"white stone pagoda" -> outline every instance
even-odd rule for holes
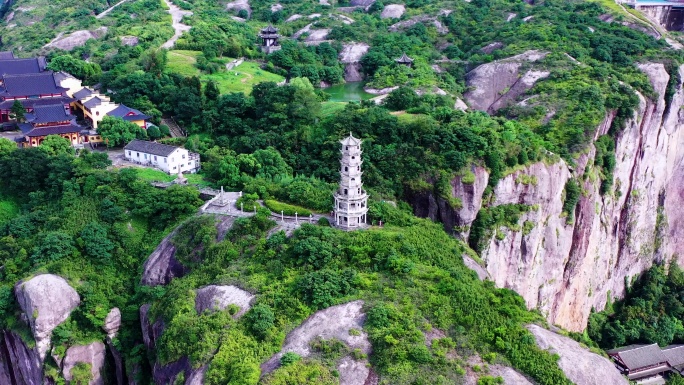
[[[351,132],[349,136],[341,141],[342,146],[341,151],[340,187],[334,195],[335,203],[335,225],[341,229],[352,230],[366,227],[368,206],[367,204],[368,196],[363,187],[361,179],[362,173],[361,169],[362,159],[361,140],[353,137]]]

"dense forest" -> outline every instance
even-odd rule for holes
[[[107,8],[106,2],[30,2],[35,10],[0,9],[0,50],[13,49],[19,55],[46,54],[52,70],[63,70],[108,93],[114,101],[141,110],[161,127],[145,131],[120,119],[105,119],[99,131],[116,148],[135,138],[157,139],[201,154],[203,184],[244,193],[243,202],[265,201],[254,217],[237,219],[221,242],[217,240],[217,216],[195,214],[203,202],[196,187],[175,185],[165,190],[155,188],[134,168],[114,169],[106,153],[82,151],[76,154],[67,143],[51,137],[39,148],[17,150],[13,142],[0,139],[0,327],[18,333],[30,345],[32,339],[13,293],[14,284],[40,272],[63,276],[81,296],[81,305],[53,332],[52,355],[61,358],[68,347],[104,340],[103,322],[112,306],[122,310],[122,328],[113,345],[122,353],[129,378],[150,384],[154,364],[166,365],[187,357],[193,369],[207,365],[206,384],[292,384],[339,384],[336,362],[345,355],[368,360],[384,384],[461,384],[475,354],[489,365],[511,366],[538,384],[571,384],[557,364],[560,357],[538,347],[526,324],[546,324],[543,315],[527,309],[524,299],[512,290],[496,288],[492,281],[481,281],[463,262],[463,254],[477,262],[485,244],[501,226],[529,232],[535,223],[518,223],[532,205],[510,204],[480,209],[466,239],[456,239],[439,224],[415,217],[406,201],[412,194],[430,191],[456,209],[464,204],[450,193],[454,176],[473,184],[472,165],[484,167],[489,175],[483,199],[488,201],[501,178],[532,163],[563,161],[572,166],[594,145],[593,172],[568,180],[563,193],[563,213],[571,223],[586,179],[599,178],[603,195],[614,195],[615,141],[643,97],[655,97],[652,85],[635,64],[651,61],[664,64],[672,78],[666,99],[670,103],[683,53],[668,48],[667,43],[618,22],[604,22],[598,17],[611,12],[597,2],[548,0],[535,4],[512,0],[406,1],[402,22],[427,15],[431,18],[395,28],[396,20],[381,18],[382,1],[344,15],[316,1],[281,1],[282,8],[274,11],[273,2],[254,0],[248,9],[226,9],[226,3],[213,0],[178,0],[173,3],[189,12],[182,21],[191,27],[170,50],[158,48],[174,34],[164,3],[154,0],[126,1],[102,18],[95,17]],[[627,297],[591,315],[586,333],[577,339],[605,349],[632,343],[656,342],[662,345],[684,341],[682,271],[675,264],[654,267],[627,285]],[[330,212],[339,175],[339,140],[350,132],[363,139],[363,181],[371,197],[369,220],[385,226],[358,232],[341,232],[325,223],[306,224],[290,235],[278,230],[268,208],[298,210],[298,214]],[[465,73],[483,64],[529,51],[545,52],[537,67],[549,73],[526,93],[535,103],[515,103],[491,114],[453,108],[468,90]],[[368,358],[332,340],[318,341],[311,358],[284,355],[279,368],[262,379],[260,365],[282,348],[286,334],[317,311],[362,298],[372,353]],[[360,62],[367,88],[395,88],[381,103],[371,100],[336,104],[321,87],[344,83],[345,67],[338,59],[346,43],[365,42],[371,46]],[[258,296],[252,307],[240,320],[233,317],[236,309],[199,313],[195,310],[196,289],[211,284],[235,285]],[[188,273],[164,286],[141,285],[142,264],[164,237],[174,231],[175,256]],[[329,29],[325,43],[305,44],[308,33],[282,40],[282,49],[266,56],[256,46],[258,30],[271,23],[287,38],[303,28]],[[227,63],[241,57],[255,67],[253,76],[273,77],[240,91],[226,92]],[[146,351],[140,328],[140,307],[150,303],[150,316],[166,325],[154,351]],[[80,30],[97,31],[103,33],[68,51],[48,46],[58,36]],[[61,382],[57,359],[46,358],[45,377]],[[162,119],[178,122],[188,136],[172,138]],[[617,115],[605,136],[595,132],[608,111]],[[415,59],[413,67],[398,65],[394,60],[405,53]],[[482,375],[477,385],[500,383],[501,378]],[[122,37],[136,36],[136,45],[124,45]],[[484,49],[493,42],[501,43],[497,50]],[[441,337],[427,341],[432,330]],[[181,56],[191,64],[179,66]]]

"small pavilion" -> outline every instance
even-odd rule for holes
[[[398,64],[404,65],[408,67],[411,67],[413,62],[414,62],[414,59],[410,58],[406,53],[403,53],[401,57],[395,60]]]
[[[258,36],[261,40],[261,49],[263,53],[269,54],[276,51],[282,49],[278,41],[281,36],[278,33],[277,29],[270,24],[269,26],[261,30]]]

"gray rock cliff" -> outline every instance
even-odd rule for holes
[[[105,364],[105,345],[100,342],[94,342],[87,345],[77,345],[69,347],[66,352],[62,365],[62,373],[65,380],[68,382],[73,378],[71,371],[77,364],[82,363],[90,365],[92,377],[88,385],[104,385],[104,380],[101,374]]]
[[[600,179],[582,175],[595,175],[598,171],[592,168],[595,149],[591,148],[576,160],[576,166],[572,169],[562,161],[552,164],[536,163],[500,179],[490,204],[523,203],[535,208],[523,215],[521,221],[531,221],[536,225],[528,234],[504,228],[498,229],[504,239],[491,238],[481,256],[492,279],[499,286],[513,289],[523,296],[528,307],[539,309],[551,323],[576,332],[585,329],[591,308],[604,309],[608,293],[614,298],[624,296],[624,279],[638,275],[657,261],[666,261],[684,252],[684,220],[681,208],[684,203],[684,128],[684,91],[680,82],[669,105],[663,100],[670,77],[662,64],[649,63],[638,66],[649,78],[658,96],[652,101],[640,95],[640,103],[634,115],[617,136],[613,194],[600,195]],[[411,197],[416,214],[444,222],[447,231],[453,231],[453,226],[469,226],[474,216],[467,216],[460,212],[470,205],[467,211],[476,213],[482,203],[475,186],[486,182],[483,170],[474,169],[475,181],[472,189],[456,188],[461,183],[458,176],[452,182],[452,194],[464,203],[464,209],[454,210],[446,205],[443,199],[430,192]],[[564,184],[573,175],[583,182],[583,192],[573,217],[568,222],[562,213]],[[615,116],[614,112],[609,112],[596,131],[596,137],[606,134]],[[521,184],[521,174],[536,182]],[[491,75],[495,83],[501,79],[495,70]],[[484,107],[491,100],[482,96]]]
[[[36,346],[40,359],[43,360],[50,346],[51,334],[53,329],[67,319],[72,310],[80,304],[80,298],[77,292],[61,277],[49,274],[42,274],[25,281],[21,281],[14,286],[15,295],[20,306],[27,318],[36,342]]]
[[[36,349],[30,349],[18,335],[11,331],[2,331],[0,343],[0,384],[17,385],[39,385],[43,384],[42,367],[40,358]]]

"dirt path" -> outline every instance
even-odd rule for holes
[[[98,15],[97,14],[96,19],[100,19],[104,17],[112,10],[123,3],[129,1],[127,0],[122,0],[117,3],[109,8]]]
[[[253,75],[246,72],[236,71],[235,69],[239,67],[242,63],[234,67],[229,68],[230,64],[231,63],[226,63],[226,68],[228,72],[233,72],[236,74],[241,74],[246,76],[246,78],[241,79],[241,83],[246,84],[248,81],[253,79],[254,77]]]
[[[194,14],[190,11],[186,11],[182,10],[174,4],[169,0],[164,0],[165,4],[169,7],[168,11],[172,18],[172,26],[175,32],[173,37],[163,44],[161,48],[165,48],[169,49],[173,47],[175,43],[183,33],[188,31],[192,28],[190,26],[186,25],[181,22],[184,16]]]

